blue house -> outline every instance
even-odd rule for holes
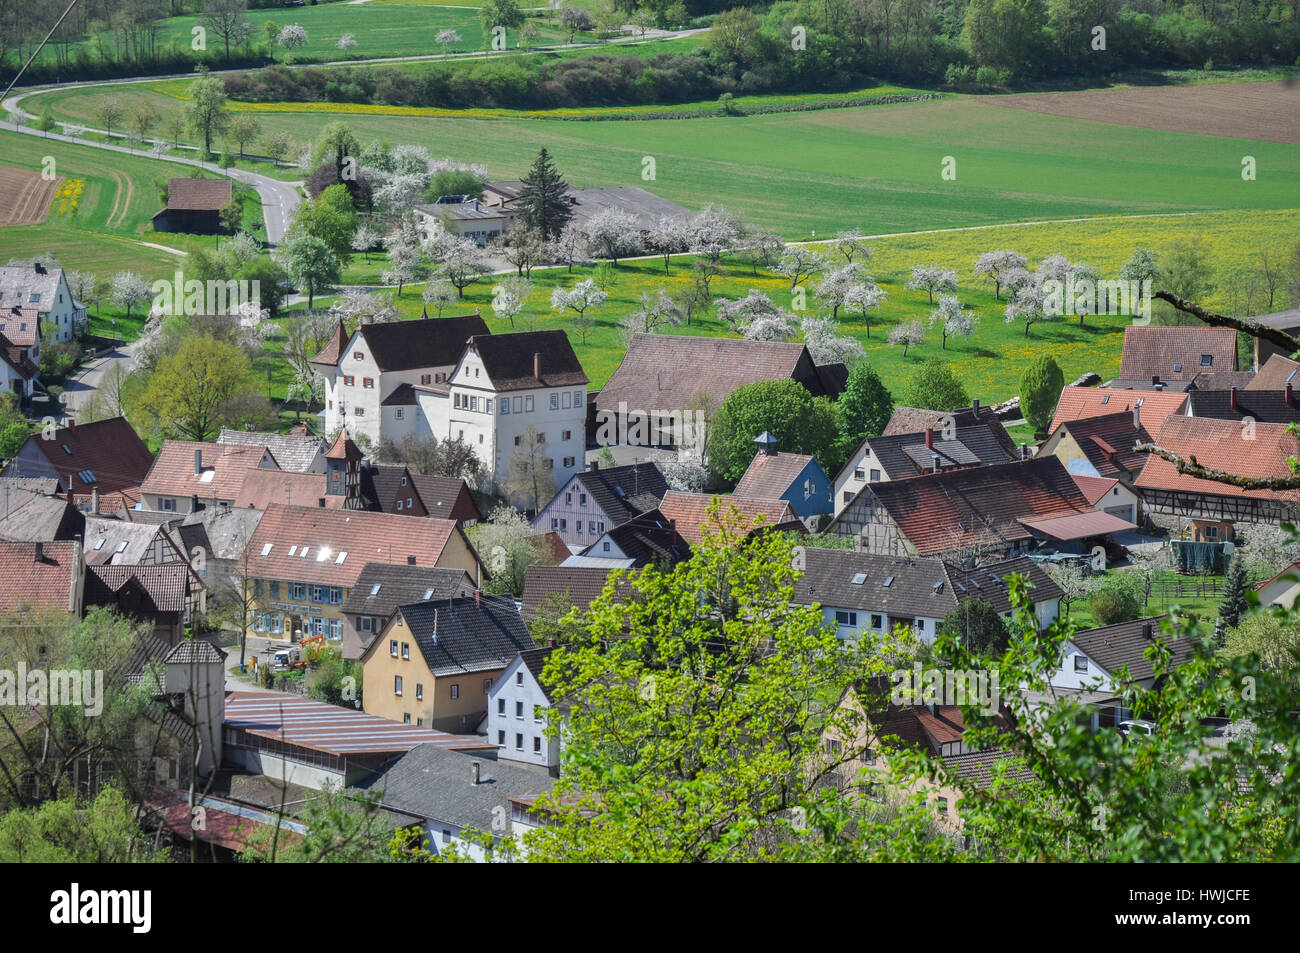
[[[818,461],[813,456],[778,452],[776,438],[766,431],[754,440],[760,449],[735,488],[733,495],[740,498],[787,501],[798,517],[808,524],[814,517],[829,516],[833,511],[832,482]]]

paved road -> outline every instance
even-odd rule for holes
[[[63,401],[67,411],[75,420],[76,413],[100,385],[105,375],[114,367],[120,365],[128,372],[134,367],[136,341],[114,350],[83,366],[77,374],[66,382]]]

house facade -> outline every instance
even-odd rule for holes
[[[538,648],[519,653],[494,683],[489,695],[489,717],[487,727],[490,739],[498,745],[498,760],[519,762],[553,770],[559,769],[560,738],[547,736],[547,713],[553,702],[550,691],[543,687],[542,675],[547,660],[553,650],[548,648]]]
[[[133,507],[141,501],[141,486],[153,467],[155,457],[123,416],[100,421],[70,425],[29,437],[0,473],[0,477],[55,477],[73,494],[74,502],[82,509],[91,513],[115,513],[120,506]]]
[[[375,446],[383,436],[396,441],[410,434],[441,434],[416,417],[419,412],[412,386],[443,386],[455,369],[469,337],[491,333],[479,314],[464,316],[373,324],[366,317],[350,336],[340,322],[330,342],[311,362],[325,383],[324,431],[330,435],[345,427],[354,435],[364,434]]]
[[[6,325],[13,321],[12,310],[15,306],[22,308],[28,316],[34,313],[38,322],[35,337],[37,341],[48,331],[57,342],[65,342],[73,339],[84,325],[87,318],[85,306],[73,298],[62,267],[37,261],[30,265],[0,265],[0,315],[7,315],[4,319]],[[17,323],[22,324],[25,318],[20,315]],[[39,351],[33,360],[39,364]]]
[[[788,503],[795,514],[807,524],[812,525],[831,514],[833,507],[831,480],[817,460],[810,455],[782,453],[777,449],[777,438],[766,431],[756,439],[760,449],[733,491],[733,496],[740,498],[783,500]]]
[[[661,471],[653,462],[602,469],[597,461],[588,470],[574,474],[562,485],[551,500],[539,511],[532,524],[535,531],[556,533],[571,550],[579,551],[586,548],[607,531],[657,507],[668,487]]]
[[[476,595],[472,598],[453,598],[400,606],[360,658],[363,671],[363,704],[366,712],[407,724],[463,732],[474,730],[487,713],[489,693],[497,679],[518,653],[534,648],[532,637],[510,598]]]
[[[585,446],[586,400],[587,377],[563,330],[472,336],[445,386],[415,386],[420,413],[436,439],[462,439],[480,457],[489,476],[500,483],[510,475],[513,458],[529,455],[544,472],[540,483],[548,500],[556,487],[581,469]],[[530,427],[535,428],[538,449],[530,454],[523,442]]]

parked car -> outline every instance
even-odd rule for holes
[[[1124,720],[1117,726],[1120,733],[1127,738],[1132,736],[1145,737],[1153,735],[1156,727],[1155,723],[1145,719]]]

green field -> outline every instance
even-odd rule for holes
[[[16,167],[40,170],[45,156],[53,156],[57,175],[86,182],[77,209],[60,215],[56,207],[42,225],[0,227],[0,261],[51,252],[71,269],[105,274],[128,268],[146,276],[168,273],[182,256],[141,244],[146,242],[173,247],[179,252],[216,239],[153,233],[150,218],[162,206],[154,179],[178,175],[207,175],[198,169],[10,132],[0,132],[0,161]]]
[[[509,121],[426,117],[396,108],[279,104],[255,109],[265,129],[283,129],[298,141],[309,141],[329,119],[345,119],[362,139],[421,143],[437,154],[486,164],[491,175],[516,179],[540,146],[548,146],[569,181],[579,186],[636,184],[693,209],[712,201],[745,210],[751,220],[795,240],[846,228],[879,233],[1081,216],[1243,208],[1278,209],[1295,206],[1300,149],[1282,144],[1178,134],[1036,114],[997,106],[996,97],[960,97],[937,101],[742,117],[622,122]],[[71,89],[28,100],[29,112],[48,99],[57,117],[92,124],[94,94]],[[1254,155],[1261,171],[1257,182],[1241,181],[1241,156]],[[955,159],[956,180],[940,178],[945,156]],[[655,180],[642,179],[643,159],[655,159]],[[173,111],[179,103],[163,99],[162,107]]]

